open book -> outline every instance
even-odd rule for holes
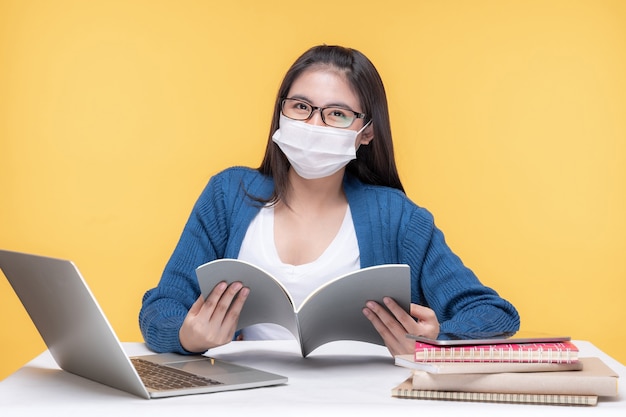
[[[267,272],[258,267],[247,262],[235,259],[220,259],[202,265],[195,270],[202,294],[205,298],[220,281],[232,282],[240,281],[251,290],[241,313],[238,324],[240,329],[251,325],[263,323],[275,323],[289,330],[300,343],[302,355],[306,356],[316,348],[328,342],[343,340],[351,340],[382,344],[383,340],[368,319],[363,315],[362,310],[368,300],[374,300],[382,305],[382,297],[387,296],[392,298],[409,313],[410,306],[410,269],[408,265],[400,264],[388,264],[361,269],[341,276],[321,286],[307,297],[299,308],[295,306],[292,297],[284,286]]]

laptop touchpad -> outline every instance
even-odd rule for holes
[[[250,371],[249,369],[239,366],[218,361],[212,361],[209,359],[204,360],[196,360],[179,362],[167,363],[167,366],[183,370],[187,372],[209,377],[214,378],[220,375],[231,375],[234,373]]]

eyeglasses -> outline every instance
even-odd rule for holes
[[[282,100],[281,105],[282,114],[291,119],[303,121],[310,119],[314,111],[319,110],[323,122],[329,126],[339,128],[349,128],[356,119],[365,119],[366,115],[349,109],[338,107],[317,107],[299,99],[287,98]]]

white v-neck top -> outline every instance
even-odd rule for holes
[[[282,262],[277,251],[274,238],[274,207],[266,207],[260,210],[249,226],[241,246],[238,258],[251,263],[267,271],[280,281],[292,295],[296,309],[308,295],[325,283],[337,277],[360,268],[360,257],[356,235],[349,205],[341,226],[336,236],[319,258],[310,263],[299,265],[291,265]],[[244,340],[277,339],[287,339],[294,338],[292,334],[281,326],[270,324],[258,324],[242,330]]]

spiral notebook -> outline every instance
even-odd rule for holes
[[[508,403],[545,405],[566,406],[596,406],[598,402],[598,396],[594,395],[548,394],[497,393],[461,391],[422,390],[413,388],[412,378],[409,378],[391,390],[391,396],[404,399],[434,400],[445,401],[477,402]]]

